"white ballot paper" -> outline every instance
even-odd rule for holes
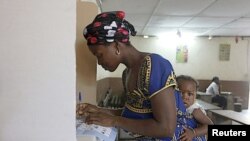
[[[93,124],[90,125],[86,124],[81,120],[78,120],[77,118],[76,123],[76,132],[77,136],[82,136],[86,135],[91,136],[95,136],[97,140],[98,141],[115,141],[117,134],[117,129],[113,127],[105,127]]]

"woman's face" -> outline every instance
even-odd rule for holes
[[[99,65],[100,65],[106,70],[110,71],[111,72],[115,71],[119,64],[120,64],[119,59],[119,55],[116,53],[117,49],[117,43],[114,42],[110,44],[105,46],[106,45],[93,45],[89,46],[89,50],[91,51],[94,56],[96,56]]]
[[[193,104],[195,100],[196,96],[196,86],[194,82],[192,81],[183,80],[183,81],[179,87],[180,91],[181,91],[182,97],[184,103],[187,108]]]

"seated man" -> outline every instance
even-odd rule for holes
[[[226,109],[227,105],[227,99],[224,97],[220,95],[220,82],[219,77],[215,76],[215,78],[214,76],[211,83],[206,90],[206,93],[209,94],[213,94],[214,96],[213,95],[212,100],[211,102],[214,103],[218,103],[218,106],[224,108],[222,109]]]

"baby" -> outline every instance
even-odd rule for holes
[[[187,124],[192,126],[184,129],[184,133],[182,134],[180,138],[185,141],[195,140],[199,140],[205,141],[208,130],[208,125],[213,125],[213,123],[209,117],[206,114],[205,110],[196,102],[195,103],[197,88],[198,90],[198,82],[193,78],[189,76],[183,75],[181,75],[176,78],[179,90],[181,91],[183,101],[187,109],[187,113],[190,115],[186,115],[189,117],[187,122],[190,122],[190,124]]]

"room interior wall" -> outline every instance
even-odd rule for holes
[[[76,90],[76,98],[77,100],[79,92],[81,92],[82,96],[82,102],[86,102],[94,104],[96,104],[96,70],[97,66],[96,63],[97,63],[95,58],[88,49],[86,41],[83,36],[83,30],[87,24],[91,23],[98,12],[98,8],[96,3],[85,1],[77,1],[77,17],[76,44],[76,74],[76,85],[77,83]]]
[[[0,15],[1,19],[0,26],[0,100],[0,109],[1,113],[0,120],[0,141],[76,141],[75,122],[75,89],[76,85],[75,46],[75,40],[76,36],[75,29],[76,2],[67,0],[53,0],[55,1],[45,0],[40,1],[34,0],[27,0],[23,1],[18,0],[0,1]]]
[[[249,81],[249,43],[250,38],[245,38],[237,43],[235,42],[235,38],[231,37],[217,37],[209,40],[205,37],[198,37],[187,43],[188,51],[188,59],[187,63],[176,63],[176,48],[177,44],[172,41],[167,39],[161,40],[155,37],[151,38],[145,39],[141,37],[134,37],[130,39],[132,43],[138,50],[146,52],[157,53],[168,59],[172,64],[174,68],[177,75],[183,74],[190,75],[197,79],[211,79],[214,75],[219,76],[223,80],[230,80]],[[107,72],[99,66],[97,72],[97,80],[107,77],[121,77],[122,71],[125,67],[121,64],[118,69],[113,73]],[[219,61],[219,44],[231,44],[230,57],[230,61]]]

